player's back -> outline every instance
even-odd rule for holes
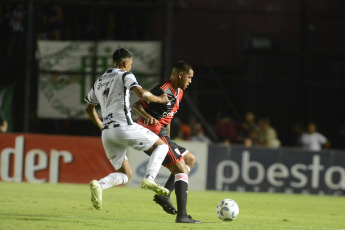
[[[115,68],[108,69],[95,83],[94,88],[95,94],[99,103],[101,107],[103,119],[103,124],[107,123],[111,121],[115,122],[119,124],[132,124],[132,119],[128,120],[128,116],[130,119],[129,94],[129,89],[125,85],[125,77],[130,77],[135,79],[134,74]]]

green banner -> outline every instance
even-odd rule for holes
[[[134,63],[131,70],[135,75],[140,85],[148,90],[160,80],[161,66],[161,42],[153,41],[138,42],[134,41],[129,42],[125,41],[101,41],[97,42],[77,41],[38,41],[39,72],[38,99],[37,113],[38,117],[43,118],[66,119],[64,118],[83,119],[88,118],[85,112],[85,105],[84,98],[90,89],[95,79],[105,72],[108,68],[113,67],[112,54],[117,48],[124,47],[132,51],[134,58]]]

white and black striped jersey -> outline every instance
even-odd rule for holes
[[[133,124],[132,118],[131,118],[129,98],[130,94],[130,89],[135,86],[141,87],[138,83],[135,77],[131,72],[127,72],[116,68],[111,68],[106,71],[94,84],[92,88],[89,92],[85,98],[85,101],[91,104],[100,104],[101,109],[103,118],[103,129],[111,127],[116,127],[120,125],[129,125]]]

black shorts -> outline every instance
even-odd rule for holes
[[[165,167],[167,167],[183,159],[183,157],[188,151],[188,150],[172,141],[169,137],[165,136],[163,137],[159,137],[169,146],[169,150],[162,164]],[[146,151],[145,152],[146,154],[150,156],[152,152]]]

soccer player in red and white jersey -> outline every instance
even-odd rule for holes
[[[132,106],[133,110],[139,115],[138,123],[158,135],[169,147],[169,151],[162,164],[170,170],[171,174],[165,186],[170,192],[168,196],[156,195],[154,197],[154,201],[163,207],[164,211],[171,214],[177,214],[176,222],[181,223],[201,223],[201,222],[193,219],[186,213],[188,185],[188,173],[195,163],[195,156],[186,149],[172,141],[170,138],[170,123],[174,115],[179,110],[179,104],[182,98],[184,90],[191,84],[194,73],[192,66],[188,63],[184,61],[177,61],[172,68],[172,73],[170,79],[155,86],[151,91],[152,94],[157,95],[164,93],[168,95],[169,102],[163,104],[148,102],[140,100]],[[175,189],[177,204],[177,211],[170,200],[170,194]],[[150,151],[145,152],[150,155]]]

